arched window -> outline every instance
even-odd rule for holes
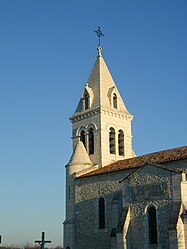
[[[82,109],[83,111],[89,109],[90,105],[90,97],[87,91],[85,90],[84,94],[82,98]]]
[[[118,147],[119,155],[124,156],[124,132],[121,130],[119,130],[118,133]]]
[[[94,135],[93,128],[90,128],[88,131],[89,146],[89,154],[94,154]]]
[[[99,229],[104,229],[105,227],[105,201],[103,197],[99,199]]]
[[[70,249],[69,245],[68,247],[67,245],[66,249]]]
[[[87,93],[86,92],[84,96],[85,100],[85,109],[86,111],[89,107],[89,94]]]
[[[157,244],[157,230],[156,215],[156,211],[155,207],[150,207],[148,210],[148,223],[149,239],[149,244]]]
[[[111,127],[109,133],[109,144],[110,154],[115,154],[116,153],[115,144],[115,132],[114,128]]]
[[[81,140],[85,147],[86,142],[85,144],[85,131],[83,129],[80,133],[80,142]]]
[[[117,96],[115,92],[113,95],[113,106],[116,110],[117,108]]]

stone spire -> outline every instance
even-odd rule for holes
[[[85,148],[85,147],[81,141],[78,141],[74,151],[68,164],[69,166],[74,165],[81,165],[83,168],[86,164],[86,166],[92,166],[93,164],[90,159],[88,154]]]
[[[90,109],[100,108],[98,107],[104,108],[107,110],[111,110],[111,96],[112,92],[116,92],[116,93],[118,97],[118,108],[116,111],[125,113],[127,115],[131,117],[133,117],[128,111],[122,99],[114,81],[108,68],[104,59],[101,53],[102,49],[103,48],[99,47],[97,48],[98,54],[96,61],[89,77],[85,88],[91,93],[90,96]],[[79,103],[75,112],[72,117],[76,116],[78,113],[83,111],[82,108],[82,98]],[[83,96],[85,91],[84,89],[82,96]]]
[[[118,160],[136,156],[135,155],[132,149],[132,143],[131,122],[134,116],[130,114],[125,105],[105,61],[101,53],[102,49],[100,44],[97,49],[98,53],[95,63],[85,86],[76,110],[70,119],[73,124],[72,134],[73,146],[74,149],[79,140],[83,141],[90,158],[94,165],[99,165],[103,166]]]
[[[65,233],[64,240],[64,248],[76,248],[75,243],[76,242],[75,235],[75,195],[76,191],[75,184],[75,179],[76,175],[84,171],[92,171],[94,167],[103,167],[115,161],[136,156],[135,155],[132,148],[132,140],[131,123],[133,116],[128,111],[122,99],[114,81],[101,53],[102,49],[100,45],[100,39],[103,34],[100,29],[98,26],[97,34],[99,38],[99,43],[97,49],[98,54],[94,65],[84,89],[77,107],[74,113],[70,118],[72,125],[72,131],[73,153],[69,162],[66,166],[66,220],[64,223],[64,229]]]
[[[101,54],[102,48],[98,46],[97,51],[98,49],[98,55],[95,63],[87,82],[86,86],[91,93],[90,100],[90,109],[100,108],[99,107],[109,110],[111,110],[111,96],[112,92],[116,92],[116,93],[118,97],[118,108],[116,111],[125,113],[127,115],[132,117],[132,116],[128,111],[122,99],[114,81],[108,68],[104,59]],[[81,99],[80,101],[75,112],[73,116],[79,113],[76,112],[82,112],[82,106]],[[82,96],[84,95],[84,89]]]

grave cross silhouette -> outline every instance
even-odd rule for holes
[[[41,240],[36,240],[35,243],[39,243],[39,244],[41,248],[42,249],[46,248],[45,247],[46,242],[47,243],[51,243],[51,241],[49,241],[45,240],[45,232],[42,232]]]

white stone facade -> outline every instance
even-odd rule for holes
[[[132,149],[132,139],[131,122],[133,117],[128,111],[123,102],[115,84],[103,58],[99,52],[95,63],[87,83],[84,90],[77,108],[74,114],[70,119],[73,125],[73,132],[72,136],[73,142],[73,150],[80,139],[80,132],[84,129],[86,136],[86,147],[88,151],[88,131],[91,126],[94,132],[94,154],[91,154],[90,157],[94,165],[104,166],[112,162],[122,159],[127,158],[134,157],[135,155]],[[116,143],[115,148],[115,153],[111,154],[109,150],[109,131],[112,126],[115,131],[115,139]],[[121,129],[124,134],[124,154],[119,156],[118,141],[118,134]],[[89,97],[89,102],[87,107],[85,110],[85,92]],[[102,50],[98,47],[98,51]],[[114,96],[116,97],[115,102],[114,101]]]
[[[187,183],[186,179],[187,165],[187,147],[183,147],[136,157],[132,147],[132,137],[131,124],[133,117],[126,108],[103,58],[99,46],[97,58],[76,110],[70,119],[72,123],[73,154],[69,162],[66,166],[66,219],[64,223],[64,249],[183,249],[187,249]]]

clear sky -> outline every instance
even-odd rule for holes
[[[128,109],[134,115],[133,128],[133,144],[135,152],[139,155],[180,146],[187,144],[187,16],[187,0],[98,0],[0,0],[0,173],[0,232],[3,236],[3,244],[23,244],[27,242],[34,244],[34,240],[39,239],[42,231],[46,232],[47,239],[52,240],[53,246],[62,245],[62,225],[65,215],[65,166],[72,154],[71,137],[71,125],[69,118],[74,112],[84,86],[89,76],[97,55],[97,38],[94,30],[100,25],[105,35],[102,40],[103,56]]]

